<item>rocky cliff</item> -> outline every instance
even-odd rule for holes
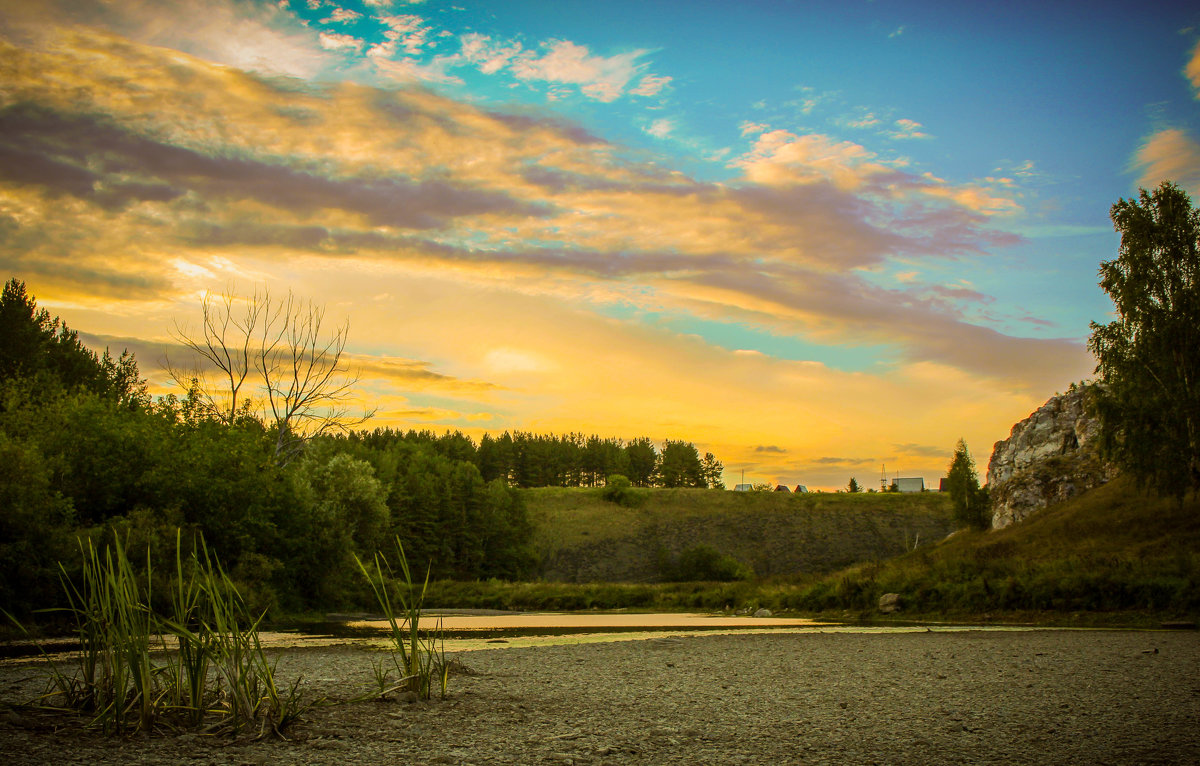
[[[1115,469],[1100,459],[1098,449],[1099,421],[1089,413],[1087,404],[1094,391],[1092,386],[1073,387],[1067,393],[1055,396],[1027,418],[1014,425],[1008,439],[996,443],[988,466],[987,479],[993,514],[992,528],[1001,528],[1020,521],[1048,505],[1062,501],[1108,481],[1115,473]]]

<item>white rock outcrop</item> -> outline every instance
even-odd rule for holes
[[[1108,481],[1116,471],[1100,459],[1098,451],[1099,420],[1089,413],[1087,404],[1094,391],[1092,386],[1074,386],[1066,393],[1053,397],[1027,418],[1013,426],[1009,438],[996,443],[988,466],[987,480],[992,508],[992,528],[1002,528],[1022,520],[1046,506],[1062,501]]]

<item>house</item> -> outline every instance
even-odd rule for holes
[[[905,493],[912,493],[921,492],[925,490],[923,478],[919,477],[913,478],[896,478],[893,482],[894,491]]]
[[[808,491],[806,485],[796,485],[794,492],[797,493],[807,493]]]
[[[791,492],[790,488],[785,485],[777,485],[774,491],[777,492]]]
[[[745,492],[752,491],[753,485],[744,483],[735,485],[734,491]]]
[[[938,492],[945,492],[949,491],[948,482],[948,478],[944,477],[939,479],[939,483]]]

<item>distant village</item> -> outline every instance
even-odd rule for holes
[[[869,492],[885,492],[916,493],[928,491],[945,491],[946,478],[939,479],[937,488],[925,486],[924,477],[895,477],[889,483],[881,482],[881,490],[870,489],[858,490]],[[798,484],[793,487],[782,484],[776,485],[772,491],[768,485],[757,485],[746,483],[735,484],[733,489],[740,492],[759,491],[769,491],[789,493],[810,493],[806,485]],[[837,490],[842,493],[847,490]]]

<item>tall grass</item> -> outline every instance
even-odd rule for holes
[[[355,561],[371,589],[389,625],[393,650],[390,656],[397,677],[393,679],[381,660],[374,668],[380,697],[404,688],[421,699],[429,699],[436,684],[441,697],[445,697],[449,670],[442,641],[440,620],[429,636],[421,636],[420,623],[429,581],[429,570],[419,588],[414,582],[401,542],[396,538],[397,558],[400,577],[396,577],[383,552],[376,552],[369,566],[355,555]]]
[[[258,738],[270,731],[277,734],[300,713],[299,680],[282,692],[275,681],[275,665],[267,659],[257,634],[261,616],[253,616],[214,556],[210,555],[202,539],[186,559],[177,533],[175,584],[171,591],[171,617],[158,617],[150,602],[152,572],[148,550],[144,577],[137,576],[118,535],[101,553],[89,539],[79,543],[84,560],[80,584],[73,583],[62,566],[62,580],[80,644],[71,668],[46,658],[51,685],[41,700],[47,706],[83,712],[91,716],[87,725],[113,734],[158,728],[198,727],[209,733],[237,733],[256,726]]]

